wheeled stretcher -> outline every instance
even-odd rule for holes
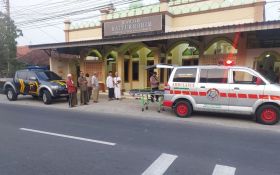
[[[155,97],[158,96],[158,101],[155,101],[155,104],[156,102],[158,108],[158,112],[164,111],[163,104],[164,90],[160,90],[144,89],[133,89],[129,91],[129,94],[132,96],[141,98],[140,99],[140,101],[142,112],[146,109],[147,111],[149,108],[149,104],[152,103],[152,96],[154,96],[154,101],[155,99]]]

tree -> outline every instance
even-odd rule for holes
[[[17,46],[16,38],[20,36],[22,36],[22,34],[21,30],[17,29],[16,25],[15,25],[13,20],[9,17],[1,12],[0,13],[0,75],[1,77],[6,76],[10,76],[18,69],[23,66],[23,63],[18,62],[16,59],[16,51],[17,53],[16,44]]]

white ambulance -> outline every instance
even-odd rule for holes
[[[163,104],[164,106],[173,108],[177,116],[182,117],[189,117],[193,111],[206,111],[215,112],[230,113],[254,115],[257,122],[264,124],[271,125],[275,124],[279,121],[280,109],[280,85],[271,82],[261,74],[254,70],[246,67],[230,66],[183,66],[181,67],[174,67],[169,79],[169,81],[165,88],[164,100]]]

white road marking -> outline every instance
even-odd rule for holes
[[[144,175],[163,175],[164,173],[169,167],[178,156],[177,155],[173,155],[164,153],[160,155],[157,160],[156,160],[141,174]]]
[[[20,128],[20,130],[31,132],[38,133],[42,134],[55,136],[60,137],[72,139],[79,140],[83,141],[96,143],[103,144],[107,145],[114,146],[117,144],[115,143],[107,142],[103,141],[90,139],[79,137],[72,136],[68,135],[60,134],[49,132],[37,130],[24,128]]]
[[[234,167],[232,167],[220,165],[217,164],[215,167],[213,172],[212,175],[234,175],[236,170],[236,168]]]

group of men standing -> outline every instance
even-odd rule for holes
[[[83,105],[87,105],[91,98],[92,95],[93,97],[93,102],[96,103],[98,102],[99,92],[99,83],[97,73],[94,73],[92,77],[89,77],[89,74],[83,75],[85,74],[81,71],[79,76],[78,81],[80,92],[80,104]],[[77,105],[77,88],[74,84],[71,73],[70,75],[69,73],[67,76],[67,83],[66,81],[69,97],[69,107],[73,107]]]
[[[115,77],[112,76],[112,71],[109,71],[108,77],[107,77],[106,81],[106,85],[108,89],[109,93],[108,91],[109,102],[110,101],[114,99],[118,100],[121,99],[121,79],[118,75],[118,72],[115,72]]]
[[[81,71],[79,76],[78,81],[80,92],[80,104],[83,105],[87,105],[92,97],[94,103],[98,103],[99,93],[99,82],[98,78],[97,73],[94,73],[92,77],[89,76],[89,74],[85,74]],[[115,77],[112,76],[112,72],[110,71],[106,81],[106,85],[108,89],[109,93],[108,92],[109,100],[117,99],[116,100],[122,99],[121,98],[121,78],[119,77],[117,72],[115,73]],[[77,105],[77,88],[75,85],[71,74],[68,74],[67,77],[67,83],[66,81],[69,97],[69,107],[73,107]]]

